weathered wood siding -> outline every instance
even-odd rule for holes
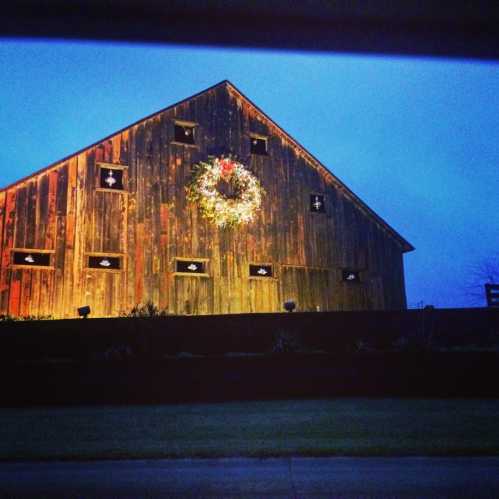
[[[90,304],[93,316],[114,316],[148,300],[174,313],[200,314],[280,311],[284,300],[293,298],[301,310],[399,309],[405,307],[402,244],[311,161],[309,156],[230,85],[223,83],[175,106],[158,113],[71,157],[0,192],[0,271],[0,312],[15,315],[51,315],[55,317],[74,317],[78,306]],[[218,229],[200,216],[197,207],[187,202],[185,187],[191,176],[192,166],[209,154],[234,153],[260,180],[267,193],[255,222],[235,229]],[[17,268],[12,265],[12,248],[52,250],[52,269]],[[125,192],[112,192],[98,189],[99,162],[124,166]],[[175,257],[207,258],[207,277],[175,275]],[[197,122],[195,146],[173,144],[174,118]],[[123,271],[86,269],[88,254],[114,255],[123,257]],[[272,263],[275,275],[273,279],[248,278],[249,263]],[[250,136],[253,132],[268,137],[268,156],[250,155]],[[326,214],[311,213],[309,207],[311,193],[325,194]],[[359,285],[342,282],[342,268],[360,269],[362,281]]]

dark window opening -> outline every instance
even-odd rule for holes
[[[267,139],[265,138],[256,137],[252,137],[250,138],[251,150],[251,154],[263,155],[267,155]]]
[[[360,273],[361,272],[353,270],[345,269],[342,272],[342,277],[343,281],[352,283],[356,283],[360,282]]]
[[[324,195],[320,195],[312,194],[310,197],[310,209],[312,212],[319,213],[325,213],[325,208]]]
[[[249,273],[250,277],[264,277],[262,278],[272,277],[273,275],[272,269],[272,265],[260,265],[250,264],[250,266]]]
[[[174,124],[174,138],[175,142],[178,142],[188,144],[195,144],[194,131],[194,125],[188,125]]]
[[[197,274],[205,274],[205,262],[196,260],[176,260],[176,272],[188,273]]]
[[[15,265],[36,266],[50,266],[51,262],[50,253],[44,253],[25,251],[14,251],[13,262]]]
[[[100,167],[100,184],[99,184],[101,188],[117,190],[124,190],[123,179],[123,170],[119,169]]]
[[[91,268],[107,270],[121,270],[121,257],[101,256],[89,256],[88,263],[88,267]]]

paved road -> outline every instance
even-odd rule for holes
[[[384,498],[499,498],[499,458],[303,458],[247,459],[232,459],[107,461],[58,463],[0,463],[0,498],[27,498],[74,499],[79,498],[122,499],[217,497],[260,498],[284,497],[289,498]]]

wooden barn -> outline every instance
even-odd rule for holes
[[[229,82],[225,81],[156,113],[0,191],[0,232],[1,236],[0,315],[76,317],[78,307],[90,305],[92,317],[117,316],[148,300],[174,314],[217,314],[282,311],[285,300],[294,300],[298,311],[401,309],[406,307],[403,254],[414,248],[342,183],[330,171]]]

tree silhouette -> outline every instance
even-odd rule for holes
[[[487,258],[471,266],[470,269],[469,278],[465,288],[466,294],[474,305],[486,305],[485,284],[499,284],[499,252],[498,254]]]

